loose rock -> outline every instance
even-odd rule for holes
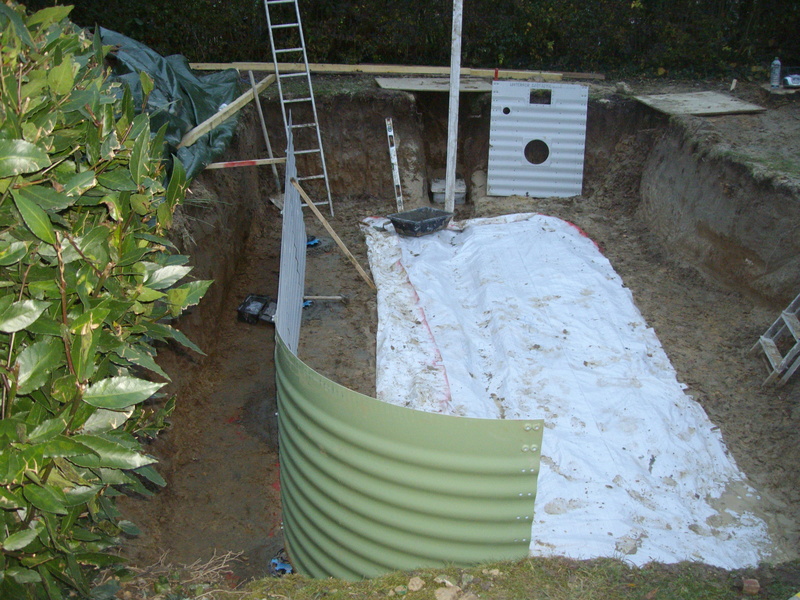
[[[425,581],[418,577],[414,577],[409,580],[407,587],[409,591],[414,592],[421,590],[425,585]]]
[[[746,578],[742,580],[743,586],[743,593],[749,595],[757,595],[760,591],[760,584],[758,580],[754,579],[746,579]]]
[[[451,587],[439,588],[435,591],[434,595],[437,600],[460,600],[461,593],[462,591],[460,587],[456,586]]]

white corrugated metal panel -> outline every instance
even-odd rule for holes
[[[488,193],[495,196],[524,195],[535,197],[567,197],[581,194],[582,188],[588,94],[587,86],[567,84],[495,81],[492,88],[492,98],[488,182]]]
[[[291,127],[287,127],[287,143],[281,252],[278,299],[275,319],[276,331],[292,353],[297,354],[302,314],[306,256],[306,235],[299,192],[289,181],[297,176]],[[288,119],[291,125],[291,114]]]

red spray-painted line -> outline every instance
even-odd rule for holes
[[[580,235],[591,241],[600,252],[604,254],[603,248],[594,240],[581,228],[575,224],[571,222],[565,220],[564,222],[579,232]]]
[[[425,327],[429,335],[434,351],[434,359],[430,364],[435,367],[441,372],[444,380],[445,388],[445,395],[444,399],[440,401],[440,413],[450,409],[452,396],[446,369],[444,365],[443,358],[436,342],[435,337],[428,321],[416,289],[411,282],[408,273],[399,258],[396,264],[405,276],[406,281],[412,293],[421,324]]]

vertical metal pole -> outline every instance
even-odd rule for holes
[[[455,191],[459,104],[461,49],[463,5],[463,0],[454,0],[453,11],[450,82],[447,152],[445,191],[445,211],[454,212],[454,199]]]

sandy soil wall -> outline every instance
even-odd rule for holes
[[[800,280],[800,203],[797,199],[799,190],[788,181],[755,174],[745,165],[731,160],[717,144],[716,136],[704,126],[702,120],[694,118],[675,118],[657,137],[643,165],[638,214],[661,241],[667,251],[678,255],[685,261],[733,288],[784,305],[797,294]]]

